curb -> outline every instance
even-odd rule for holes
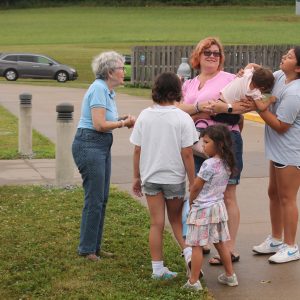
[[[244,116],[246,121],[247,120],[252,121],[260,123],[265,124],[265,123],[261,117],[256,113],[246,113]]]

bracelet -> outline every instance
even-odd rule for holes
[[[121,120],[121,127],[122,129],[125,125],[125,121],[123,120]]]
[[[199,104],[198,101],[195,105],[196,113],[200,113],[201,112],[198,105]]]

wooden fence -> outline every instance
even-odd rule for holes
[[[131,67],[132,65],[131,84],[141,86],[150,87],[157,75],[163,72],[168,71],[176,72],[182,57],[189,57],[192,51],[194,46],[135,46],[132,50]],[[293,45],[229,45],[224,47],[225,57],[225,61],[224,70],[228,72],[235,73],[250,62],[256,63],[272,69],[273,71],[278,69],[281,57]],[[192,78],[196,75],[197,70],[192,70]]]

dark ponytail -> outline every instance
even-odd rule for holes
[[[300,66],[300,46],[296,46],[294,49],[295,57],[296,55],[297,66]],[[298,74],[298,78],[300,78],[300,71]]]

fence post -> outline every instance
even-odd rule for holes
[[[300,0],[296,0],[296,15],[300,15]]]
[[[29,157],[33,155],[32,148],[32,102],[31,104],[32,95],[27,93],[24,93],[19,95],[20,102],[19,119],[19,125],[18,146],[18,150],[21,155],[25,157]]]
[[[71,148],[73,136],[73,117],[74,105],[67,103],[62,103],[56,106],[57,118],[57,131],[56,154],[56,185],[60,187],[65,187],[74,183],[74,165],[73,158],[71,152]]]

